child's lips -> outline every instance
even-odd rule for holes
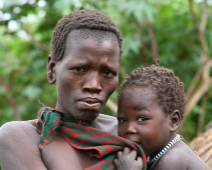
[[[125,136],[124,137],[128,139],[129,140],[130,140],[139,145],[141,145],[141,141],[138,134],[134,133],[133,134],[129,134]]]
[[[141,143],[139,142],[134,141],[136,144],[141,145]]]
[[[141,145],[141,142],[140,141],[130,140],[139,145]]]

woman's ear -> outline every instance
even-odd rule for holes
[[[175,132],[180,126],[181,122],[181,116],[179,112],[179,110],[175,110],[171,113],[170,118],[170,130],[171,132]]]
[[[49,54],[47,63],[46,67],[47,75],[47,79],[49,83],[50,84],[54,84],[56,81],[55,69],[56,63],[53,59],[51,55],[50,56]]]

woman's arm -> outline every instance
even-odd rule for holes
[[[36,132],[34,124],[35,120],[31,121],[17,121],[9,122],[0,127],[0,162],[2,169],[3,170],[18,170],[16,169],[25,170],[23,169],[32,170],[47,170],[42,160],[40,152],[38,148],[38,141],[40,137],[40,135]]]

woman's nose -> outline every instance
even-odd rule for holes
[[[97,73],[90,73],[86,78],[84,83],[83,86],[83,90],[91,92],[95,92],[100,93],[102,91],[101,80],[101,76]]]

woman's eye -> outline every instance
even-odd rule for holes
[[[85,72],[85,69],[81,67],[77,67],[73,69],[75,72]]]
[[[108,70],[104,70],[106,71],[103,71],[103,74],[110,78],[114,77],[116,74],[113,72]]]
[[[137,121],[142,122],[148,120],[148,118],[144,117],[139,117]]]

